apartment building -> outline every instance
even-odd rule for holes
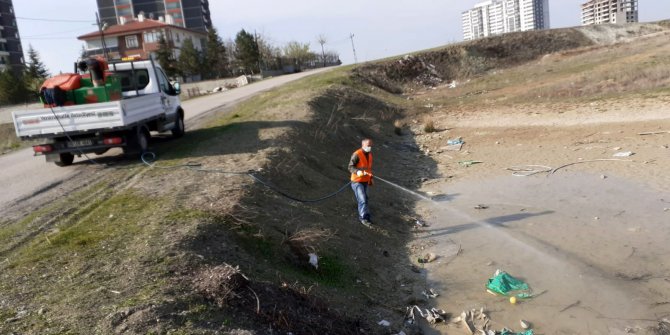
[[[592,0],[581,4],[582,20],[582,25],[589,25],[610,23],[613,24],[622,24],[635,22],[639,22],[638,13],[638,0]]]
[[[15,15],[12,2],[11,0],[0,0],[0,71],[10,69],[17,73],[21,72],[24,67],[24,62],[23,51]]]
[[[477,4],[474,8],[462,13],[462,19],[464,40],[469,40],[511,32],[545,29],[548,29],[550,24],[548,0],[490,0]]]
[[[150,19],[158,20],[162,17],[164,18],[169,15],[174,19],[174,24],[185,28],[207,32],[212,26],[208,0],[97,0],[98,9],[100,16],[102,22],[106,22],[109,26],[120,24],[122,20],[129,21],[141,14]]]

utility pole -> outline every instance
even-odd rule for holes
[[[354,35],[352,32],[349,37],[350,37],[352,45],[353,52],[354,56],[355,64],[357,64],[357,59],[356,52],[354,44],[354,42],[353,37],[354,39]]]
[[[104,58],[109,62],[104,34],[104,30],[108,27],[106,23],[101,23],[98,13],[96,11],[96,24],[99,30],[101,37],[101,41],[103,52]]]

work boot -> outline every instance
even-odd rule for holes
[[[372,226],[372,222],[368,221],[370,220],[365,219],[361,219],[360,222],[365,226],[369,228]]]

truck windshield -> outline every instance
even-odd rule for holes
[[[122,91],[126,92],[145,89],[144,88],[148,85],[150,80],[149,73],[147,69],[135,69],[133,77],[133,71],[129,70],[124,70],[116,71],[115,74],[119,76],[121,81]]]

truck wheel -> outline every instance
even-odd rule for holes
[[[126,146],[123,147],[124,154],[128,156],[132,156],[138,154],[142,154],[148,150],[150,134],[145,128],[138,128],[133,133],[128,136]]]
[[[184,125],[183,115],[180,113],[176,119],[174,128],[171,130],[173,138],[178,138],[183,136],[185,132],[185,123]]]
[[[58,160],[54,161],[54,163],[58,166],[63,167],[68,166],[72,164],[74,159],[74,155],[70,153],[62,153],[58,154]]]
[[[142,129],[141,129],[137,135],[136,146],[140,153],[141,154],[147,151],[149,146],[149,141],[150,135],[146,130]]]

